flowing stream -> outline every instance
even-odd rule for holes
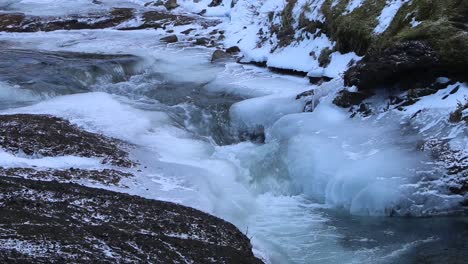
[[[43,33],[4,36],[5,42],[0,53],[0,107],[3,113],[40,113],[57,115],[87,129],[130,142],[135,146],[130,155],[141,164],[135,178],[124,181],[128,188],[111,188],[154,199],[168,200],[197,208],[232,222],[252,240],[255,253],[272,263],[461,263],[468,258],[467,248],[468,222],[466,218],[416,218],[388,217],[390,208],[402,199],[408,199],[409,206],[400,210],[414,211],[415,198],[405,196],[419,178],[418,172],[427,170],[427,157],[416,153],[412,146],[418,138],[408,129],[395,128],[398,119],[390,115],[371,121],[351,121],[346,113],[323,101],[313,113],[301,113],[305,102],[295,99],[296,94],[313,88],[302,78],[275,74],[263,69],[231,62],[210,64],[211,50],[177,45],[168,47],[160,44],[149,31],[121,32],[103,30],[93,31]],[[440,206],[451,203],[450,199],[440,201],[434,198],[434,203]],[[82,51],[114,55],[85,55]],[[86,165],[70,162],[65,165],[79,167]]]

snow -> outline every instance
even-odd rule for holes
[[[468,83],[456,83],[451,85],[447,86],[447,88],[439,90],[435,94],[430,96],[426,96],[414,104],[406,108],[406,114],[411,116],[415,114],[418,110],[432,110],[436,109],[438,112],[442,112],[453,111],[458,102],[463,102],[468,95]],[[451,92],[457,87],[459,88],[457,93],[451,95]]]
[[[50,157],[44,157],[40,158],[36,157],[20,156],[16,155],[16,156],[6,152],[0,149],[0,167],[8,168],[21,167],[28,167],[61,169],[78,168],[84,168],[89,169],[102,167],[100,160],[95,158],[87,158],[72,156]]]
[[[361,7],[365,0],[350,0],[346,8],[346,12],[349,13],[353,12],[355,9]]]
[[[378,24],[374,30],[374,33],[379,34],[385,32],[390,25],[396,15],[401,7],[406,3],[410,2],[412,0],[387,0],[386,5],[383,9],[379,17],[378,18]]]
[[[417,21],[415,17],[413,17],[410,23],[411,27],[414,28],[420,25],[420,24],[423,22]]]

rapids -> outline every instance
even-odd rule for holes
[[[468,224],[466,218],[411,218],[389,217],[396,210],[407,214],[432,209],[419,206],[410,192],[431,166],[429,157],[415,151],[414,144],[421,136],[411,128],[401,129],[403,117],[393,113],[365,120],[351,120],[344,110],[334,107],[325,92],[314,113],[301,113],[305,102],[295,99],[297,94],[316,87],[303,78],[275,74],[261,68],[229,62],[210,64],[211,50],[180,45],[165,46],[157,42],[157,33],[146,31],[121,32],[110,30],[84,31],[4,35],[3,40],[17,43],[0,52],[0,108],[3,113],[45,113],[65,118],[81,127],[129,142],[134,145],[131,156],[142,165],[132,172],[137,176],[123,182],[128,188],[111,187],[116,191],[127,192],[149,198],[172,201],[197,208],[230,221],[252,239],[255,253],[270,263],[412,263],[416,262],[453,263],[468,258],[467,247]],[[38,166],[105,166],[87,160],[39,159],[30,163],[1,153],[2,163],[15,162]],[[456,197],[443,199],[433,198],[432,204],[439,208],[459,202]],[[331,92],[341,87],[339,82],[328,83]],[[264,133],[264,140],[258,140],[258,133]]]

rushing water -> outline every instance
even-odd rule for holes
[[[152,33],[136,32],[131,41],[124,39],[120,32],[83,32],[77,33],[53,33],[16,39],[14,35],[6,37],[10,41],[17,41],[22,50],[0,50],[0,108],[8,113],[19,112],[55,114],[87,129],[128,141],[137,146],[130,154],[142,164],[141,172],[135,171],[136,177],[125,182],[129,189],[114,189],[151,198],[174,201],[212,213],[234,223],[252,239],[256,253],[273,263],[465,263],[468,259],[468,222],[466,218],[403,218],[379,216],[405,194],[397,188],[412,184],[415,165],[424,168],[426,157],[418,156],[410,146],[416,139],[409,136],[403,138],[392,126],[391,119],[366,123],[353,122],[343,119],[344,114],[324,103],[313,113],[300,113],[304,103],[294,100],[295,95],[311,88],[304,79],[273,74],[262,69],[233,63],[209,64],[210,51],[206,49],[162,46],[155,41],[148,41]],[[83,51],[133,55],[86,55],[76,52]],[[265,144],[258,136],[258,125],[262,125],[266,134]]]

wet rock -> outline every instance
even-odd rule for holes
[[[0,259],[5,260],[9,263],[137,263],[141,262],[158,263],[263,263],[254,257],[249,239],[230,223],[197,210],[172,203],[151,200],[116,192],[51,181],[36,181],[0,175],[0,224],[3,233],[0,239]]]
[[[88,132],[77,127],[65,120],[55,117],[44,115],[18,114],[14,115],[0,115],[0,147],[9,152],[16,154],[21,152],[27,155],[56,156],[72,155],[84,157],[95,157],[102,158],[104,163],[125,167],[131,167],[135,165],[128,157],[128,153],[120,148],[125,144],[114,139],[97,134]]]
[[[11,14],[0,14],[0,31],[13,32],[28,32],[45,31],[66,30],[89,29],[99,29],[113,27],[117,26],[122,23],[131,19],[134,18],[134,10],[130,8],[114,8],[106,13],[102,13],[82,15],[72,15],[65,17],[41,17],[15,13]]]
[[[13,32],[30,32],[43,31],[66,30],[89,29],[100,29],[112,27],[116,27],[120,30],[134,30],[150,28],[158,29],[159,28],[164,28],[169,25],[179,26],[180,25],[188,25],[197,22],[204,27],[214,26],[220,22],[216,20],[204,20],[185,15],[177,15],[166,12],[154,11],[147,11],[143,13],[136,13],[134,9],[128,8],[115,8],[107,12],[73,15],[61,17],[41,16],[34,16],[17,13],[6,13],[0,14],[0,31]],[[120,26],[125,22],[135,18],[144,21],[136,26]]]
[[[323,83],[328,82],[332,80],[332,78],[325,76],[315,77],[309,76],[309,81],[311,84],[320,85]]]
[[[348,70],[345,74],[344,78],[346,86],[357,86],[359,90],[372,90],[381,87],[387,87],[393,84],[398,84],[403,89],[416,86],[425,87],[433,83],[436,77],[436,70],[439,66],[439,60],[435,51],[429,45],[422,41],[407,41],[381,51],[376,51],[368,54],[359,62]]]
[[[248,131],[243,131],[239,133],[239,140],[242,141],[246,141],[258,143],[262,144],[265,143],[266,136],[265,135],[265,131],[264,127],[259,125],[260,126],[256,126],[255,128]]]
[[[343,90],[338,93],[338,94],[333,101],[334,104],[338,106],[343,108],[347,108],[352,106],[355,105],[359,105],[364,100],[369,97],[367,95],[359,92],[351,92],[347,90]]]
[[[25,18],[25,14],[21,13],[8,13],[4,14],[0,14],[0,31],[8,31],[12,29],[17,28],[21,26]]]
[[[216,50],[212,55],[212,57],[211,61],[214,62],[220,60],[228,59],[231,58],[230,54],[227,53],[221,50]]]
[[[168,0],[164,3],[164,7],[165,6],[167,10],[171,10],[176,8],[179,7],[178,2],[177,4],[177,0]]]
[[[241,51],[239,47],[237,46],[231,46],[233,47],[228,47],[230,48],[226,49],[226,53],[233,54],[239,53]]]
[[[205,38],[197,38],[195,42],[195,45],[206,46],[209,44],[209,39]]]
[[[301,93],[296,96],[296,100],[297,100],[308,97],[313,96],[314,96],[315,93],[314,90],[308,90],[310,91],[306,91]]]
[[[174,43],[178,41],[178,39],[176,35],[169,35],[171,36],[167,36],[160,39],[161,42],[172,43]]]
[[[143,20],[143,24],[139,26],[134,28],[135,29],[156,28],[155,29],[159,28],[163,28],[168,25],[172,25],[176,26],[183,25],[188,25],[194,23],[194,18],[182,15],[177,15],[163,12],[155,11],[147,11],[142,16]]]
[[[190,28],[181,32],[182,34],[186,35],[190,34],[193,30],[196,30],[194,28]]]

